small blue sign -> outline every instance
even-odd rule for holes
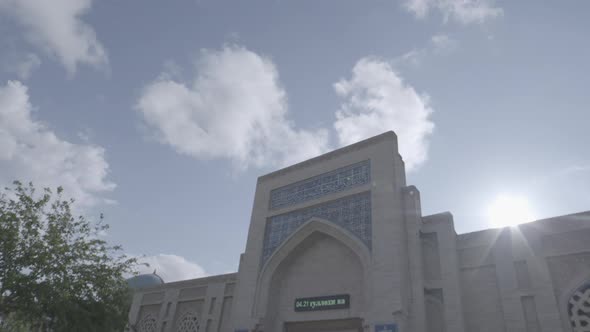
[[[376,324],[375,327],[375,332],[398,332],[397,326],[395,323],[391,323],[389,324]]]

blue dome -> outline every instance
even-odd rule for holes
[[[161,277],[155,273],[149,274],[144,274],[135,276],[128,279],[127,280],[128,285],[133,289],[137,289],[141,288],[157,286],[158,285],[165,284]]]

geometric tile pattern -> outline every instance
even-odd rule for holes
[[[590,283],[589,283],[577,289],[573,294],[568,302],[568,313],[572,327],[574,332],[590,332]]]
[[[197,316],[194,313],[190,312],[185,312],[182,317],[178,323],[178,325],[177,332],[198,332],[199,330],[199,324]]]
[[[364,192],[357,194],[344,197],[333,201],[271,217],[267,219],[263,248],[262,260],[264,265],[266,261],[281,244],[303,224],[314,217],[321,218],[334,223],[339,226],[349,231],[365,244],[371,251],[372,243],[371,204],[371,192]]]
[[[288,206],[319,198],[326,195],[343,191],[358,186],[366,184],[370,182],[370,161],[366,160],[361,162],[341,168],[272,190],[270,194],[270,209],[276,209]]]
[[[156,332],[156,318],[150,314],[148,314],[139,322],[137,330],[140,332]]]

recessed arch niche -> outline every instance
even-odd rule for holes
[[[362,316],[361,308],[365,308],[370,294],[370,272],[371,256],[368,248],[351,233],[335,224],[318,218],[312,218],[291,235],[273,254],[262,268],[257,284],[256,301],[253,314],[264,323],[264,330],[281,330],[283,321],[299,321],[321,319],[344,319]],[[350,308],[318,312],[295,313],[293,308],[295,298],[331,295],[350,294]]]

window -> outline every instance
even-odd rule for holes
[[[197,317],[194,313],[190,312],[185,312],[181,317],[180,322],[179,320],[178,325],[177,332],[198,332],[199,330],[199,322]]]
[[[149,314],[148,314],[142,318],[138,325],[138,331],[141,332],[156,332],[156,319],[153,315]]]
[[[572,327],[574,332],[585,332],[590,331],[590,281],[584,285],[576,290],[572,295],[569,300],[568,305],[568,313]]]

